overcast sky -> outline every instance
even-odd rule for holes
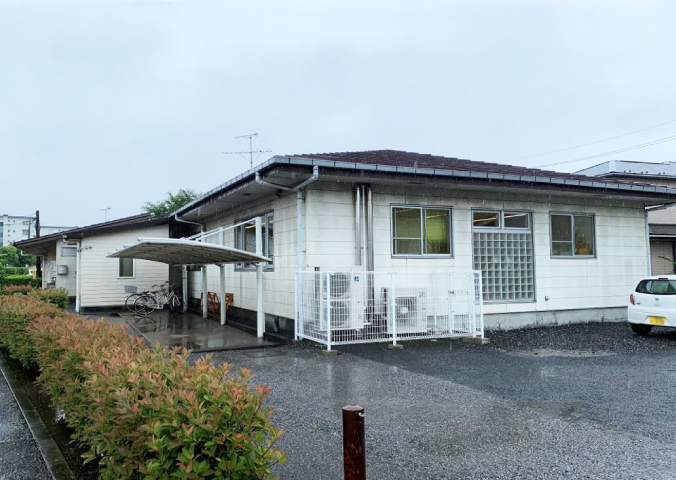
[[[274,151],[259,158],[259,163],[276,154],[395,149],[494,162],[536,166],[591,156],[676,135],[676,2],[564,1],[232,1],[92,0],[79,2],[0,0],[0,213],[22,215],[40,209],[43,225],[82,226],[104,220],[102,208],[111,207],[108,219],[137,214],[145,201],[163,199],[167,192],[186,187],[205,192],[249,168],[247,158],[221,155],[221,151],[248,150],[248,141],[233,137],[258,131],[258,146]],[[570,172],[614,158],[659,162],[676,160],[676,141],[619,154],[549,167]],[[614,137],[674,120],[664,125],[589,146],[542,156],[533,155]]]

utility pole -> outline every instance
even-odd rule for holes
[[[42,278],[42,257],[37,255],[36,260],[36,274],[37,278]],[[36,230],[35,234],[35,238],[40,238],[40,213],[37,209],[35,215],[36,221],[35,230]]]
[[[239,154],[241,155],[249,153],[250,167],[252,170],[253,166],[253,160],[254,162],[253,154],[256,153],[260,154],[261,153],[268,153],[272,151],[268,149],[254,149],[253,142],[254,137],[258,136],[258,132],[254,132],[256,133],[234,137],[235,138],[249,138],[250,147],[249,151],[242,151],[224,152],[221,153],[226,155],[235,154]]]

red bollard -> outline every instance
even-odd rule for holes
[[[361,406],[355,405],[349,405],[342,408],[343,426],[344,475],[344,480],[366,480],[366,464],[365,443],[364,410]]]

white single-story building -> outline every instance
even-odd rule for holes
[[[258,216],[262,224],[261,254],[273,260],[263,268],[266,329],[294,329],[293,321],[307,305],[297,272],[348,271],[425,273],[480,271],[485,325],[489,329],[590,321],[626,320],[626,301],[639,279],[650,272],[647,211],[676,202],[676,189],[571,174],[389,150],[378,151],[286,156],[277,156],[201,196],[175,212],[176,219],[199,223],[204,232],[221,232],[203,240],[253,252],[256,248],[254,224],[246,222]],[[234,305],[239,316],[253,315],[258,306],[256,266],[247,264],[226,265],[226,291],[234,293]],[[367,311],[387,308],[387,287],[376,290],[369,279],[370,297],[357,307]],[[208,291],[221,291],[218,266],[207,266]],[[190,295],[200,297],[202,272],[190,272]],[[326,286],[317,283],[317,292]],[[435,306],[428,305],[426,316]]]
[[[43,288],[65,288],[75,300],[77,311],[81,309],[123,306],[128,293],[125,293],[125,286],[135,286],[140,291],[150,290],[152,285],[165,283],[169,277],[169,268],[166,264],[134,259],[114,259],[106,256],[121,245],[135,243],[139,237],[149,236],[163,238],[169,238],[171,224],[169,219],[153,220],[148,213],[84,227],[76,228],[53,234],[18,242],[15,245],[25,251],[43,258]]]

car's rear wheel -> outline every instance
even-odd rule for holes
[[[635,324],[631,323],[630,326],[633,332],[637,334],[638,335],[643,336],[648,335],[652,328],[652,326],[643,324]]]

